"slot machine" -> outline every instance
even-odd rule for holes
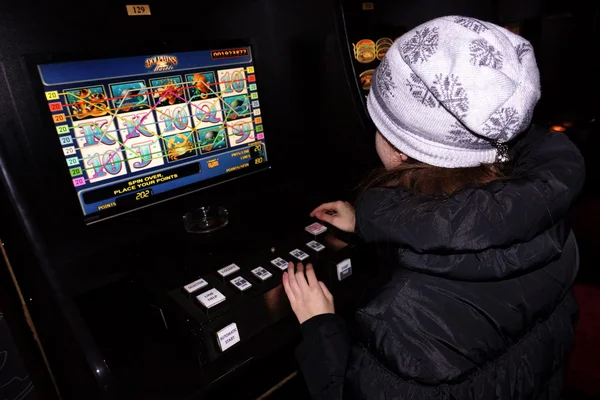
[[[254,398],[294,369],[291,354],[300,332],[279,281],[288,261],[311,262],[335,295],[339,312],[350,311],[371,273],[364,265],[355,239],[315,223],[307,215],[320,202],[346,197],[375,159],[371,132],[366,130],[353,102],[339,35],[339,9],[334,2],[305,1],[285,4],[271,0],[248,0],[214,3],[184,1],[129,5],[123,2],[77,3],[14,2],[0,6],[0,159],[2,207],[0,237],[12,280],[1,284],[17,287],[52,383],[63,399],[142,398],[146,399],[221,398]]]

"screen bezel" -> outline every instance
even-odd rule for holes
[[[29,182],[19,185],[32,209],[52,256],[68,269],[71,263],[78,263],[81,257],[92,256],[102,244],[99,240],[115,233],[113,240],[105,245],[119,244],[118,248],[129,240],[132,245],[134,240],[139,244],[144,243],[147,237],[155,237],[167,229],[183,229],[181,218],[185,212],[203,205],[222,205],[236,207],[234,199],[240,192],[246,192],[251,200],[260,203],[260,194],[255,190],[258,185],[270,191],[281,178],[278,174],[279,165],[285,162],[285,157],[277,157],[273,152],[274,143],[280,143],[272,131],[277,124],[270,109],[276,108],[276,99],[264,93],[277,93],[277,83],[264,78],[269,70],[265,58],[268,54],[268,49],[261,49],[256,36],[243,39],[203,41],[180,41],[172,45],[166,41],[141,45],[134,51],[119,49],[109,51],[46,53],[22,56],[20,61],[25,74],[23,83],[27,89],[23,102],[16,105],[18,113],[34,104],[28,125],[46,132],[26,134],[22,139],[21,155],[28,163],[25,173],[35,181],[32,186]],[[59,141],[47,132],[53,132],[53,125],[37,66],[48,62],[65,62],[89,59],[114,58],[168,52],[181,52],[215,48],[228,48],[251,45],[257,80],[260,84],[261,115],[267,123],[265,128],[267,148],[269,154],[268,167],[261,170],[236,176],[213,185],[163,201],[92,224],[86,223],[77,194],[72,182]],[[69,244],[64,247],[62,237],[65,233],[69,235]],[[43,193],[51,193],[48,201],[42,197]]]
[[[71,62],[86,60],[115,59],[125,57],[151,55],[165,53],[174,53],[242,47],[250,47],[252,56],[252,65],[257,65],[257,49],[256,40],[250,39],[228,40],[195,42],[195,46],[183,45],[168,46],[167,42],[162,42],[160,46],[145,46],[139,47],[134,51],[125,51],[121,49],[116,51],[85,53],[49,53],[23,57],[29,74],[30,82],[35,99],[41,110],[41,127],[51,132],[53,127],[51,112],[48,108],[48,102],[44,96],[44,88],[38,68],[40,64]],[[81,219],[85,225],[104,223],[108,220],[134,213],[183,197],[228,183],[232,181],[272,169],[273,165],[272,157],[268,154],[270,150],[268,129],[270,125],[267,120],[267,134],[264,140],[268,160],[259,167],[254,167],[251,171],[241,170],[221,175],[189,185],[180,187],[156,196],[153,200],[142,205],[118,211],[106,210],[101,214],[93,214],[85,215],[81,206],[77,190],[73,187],[71,178],[61,150],[62,148],[59,141],[55,140],[56,151],[48,152],[53,161],[62,157],[64,166],[62,169],[64,178],[60,180],[66,182],[74,195],[76,207]],[[260,85],[262,87],[260,67],[257,67],[255,74]],[[264,119],[263,101],[265,96],[259,98],[261,102],[261,115]],[[259,96],[263,91],[259,90]]]

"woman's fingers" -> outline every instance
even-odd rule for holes
[[[297,281],[293,262],[289,262],[288,265],[288,271],[287,269],[289,284],[290,284],[290,288],[292,292],[295,296],[299,294],[300,293],[300,289]]]
[[[314,267],[309,263],[306,267],[306,277],[308,281],[308,285],[311,287],[317,287],[318,283],[318,282],[314,269]]]
[[[291,290],[289,279],[288,272],[284,272],[282,279],[284,290],[291,304],[295,302],[295,296]]]
[[[332,295],[326,286],[322,281],[317,282],[320,286],[326,298],[331,302],[333,302],[333,297]]]
[[[326,203],[322,204],[316,208],[311,212],[310,216],[313,217],[317,216],[317,214],[323,213],[326,211],[331,210],[337,212],[337,206],[339,202],[328,202],[330,203]]]

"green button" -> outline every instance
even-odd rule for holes
[[[57,126],[56,129],[58,134],[62,134],[69,133],[69,126],[67,125],[60,125],[62,126]]]
[[[258,132],[263,132],[263,127],[262,125],[258,125],[255,127],[255,131]]]
[[[249,85],[249,90],[252,91],[256,91],[257,89],[257,85],[254,83]]]
[[[82,169],[79,167],[74,168],[70,169],[70,173],[72,177],[80,175],[82,175]]]
[[[254,92],[252,92],[250,97],[252,98],[250,99],[258,99],[258,93]]]

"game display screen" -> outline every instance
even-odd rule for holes
[[[55,129],[86,223],[95,222],[259,170],[269,167],[251,46],[222,49],[37,65]]]

